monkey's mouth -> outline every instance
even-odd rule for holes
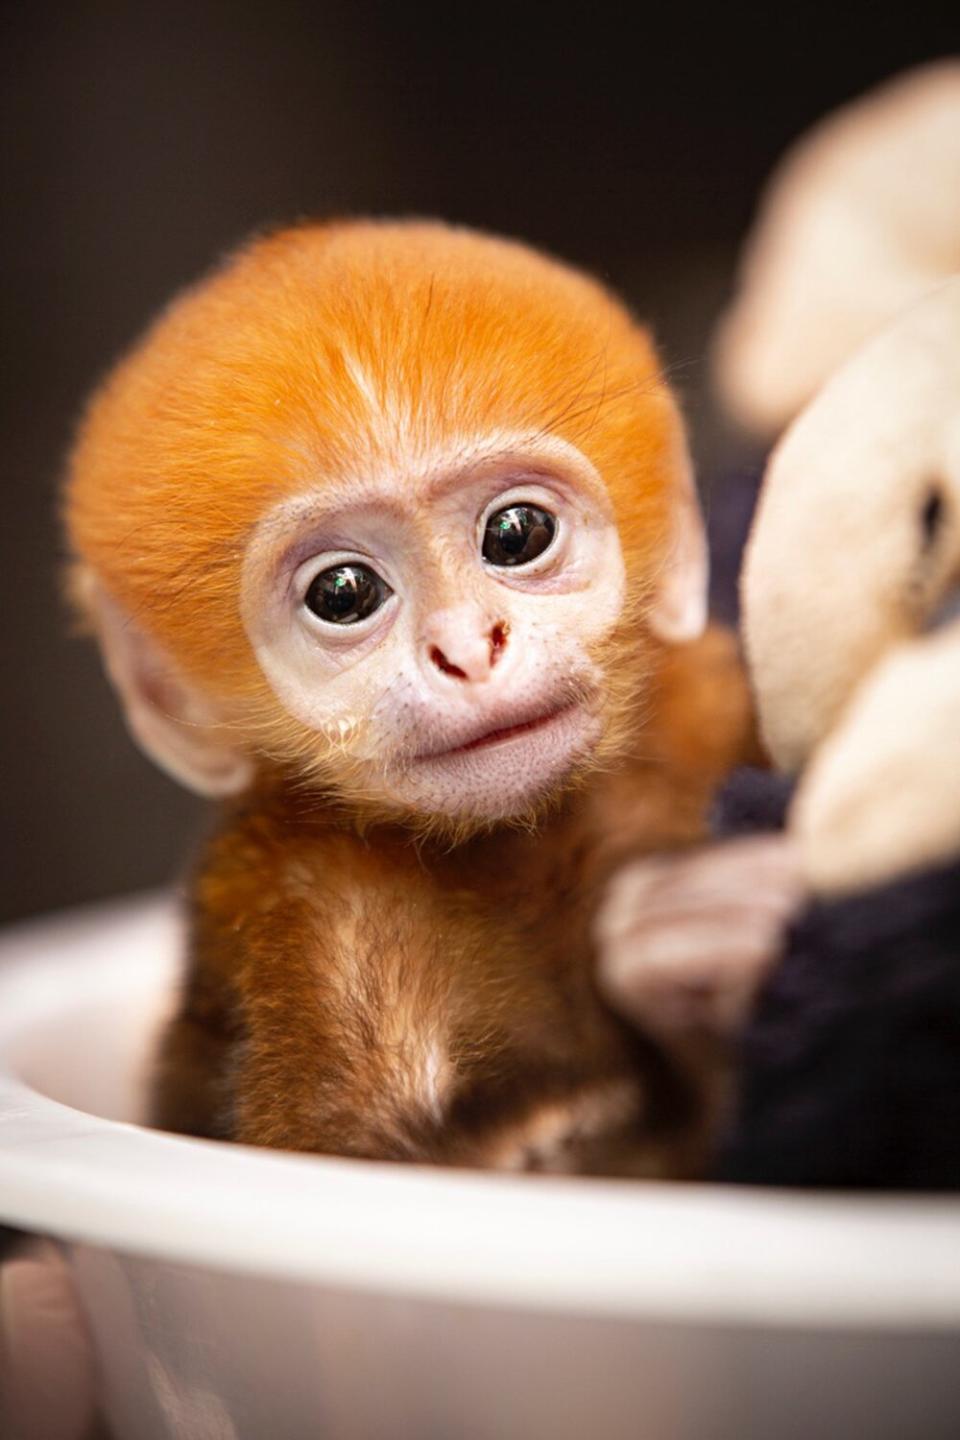
[[[493,746],[542,730],[571,715],[580,706],[575,702],[566,702],[529,719],[483,732],[458,745],[426,752],[416,758],[431,761],[458,756]]]
[[[473,716],[473,727],[449,722],[442,731],[426,730],[423,750],[412,758],[400,776],[400,793],[422,813],[454,816],[462,823],[472,820],[492,822],[527,813],[566,781],[579,763],[586,763],[602,736],[601,715],[582,697],[572,698],[568,695],[541,698],[539,709],[499,706],[485,716]]]

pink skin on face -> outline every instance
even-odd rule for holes
[[[598,678],[589,650],[618,620],[625,590],[622,554],[606,491],[589,462],[564,443],[538,441],[500,453],[474,446],[471,459],[440,457],[419,483],[406,474],[388,473],[312,492],[281,504],[262,522],[251,543],[244,575],[243,615],[259,664],[284,708],[351,760],[357,793],[435,813],[501,818],[526,808],[590,752],[602,733],[597,704]],[[498,509],[523,504],[539,507],[554,518],[554,534],[543,552],[517,566],[489,563],[482,555],[484,524]],[[362,566],[378,578],[379,604],[355,623],[331,623],[304,604],[317,577],[344,565]]]
[[[445,750],[433,751],[415,758],[427,761],[460,754],[497,744],[537,731],[541,731],[562,717],[566,717],[573,709],[573,705],[564,705],[528,720],[518,721],[502,727],[483,732],[475,738]]]

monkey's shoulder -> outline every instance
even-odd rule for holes
[[[620,763],[602,771],[584,800],[585,862],[601,879],[628,856],[676,848],[702,839],[713,794],[736,766],[747,763],[762,763],[755,729],[753,704],[736,635],[722,627],[711,625],[697,641],[664,648],[638,709],[633,737]]]
[[[756,747],[753,703],[737,635],[723,626],[711,624],[698,640],[669,648],[664,656],[656,687],[657,743],[680,771],[721,776]]]

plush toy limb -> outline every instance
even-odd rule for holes
[[[613,1006],[650,1033],[663,1038],[694,1033],[728,1036],[743,1023],[758,987],[779,952],[784,929],[805,898],[791,844],[782,834],[737,840],[678,855],[662,856],[628,865],[613,878],[594,926],[599,949],[599,983]]]
[[[861,685],[837,727],[816,753],[801,781],[791,810],[791,824],[804,872],[814,890],[826,896],[853,893],[953,859],[960,850],[960,626],[955,622],[942,632],[895,648]]]

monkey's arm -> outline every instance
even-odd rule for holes
[[[384,1034],[386,1006],[371,960],[351,906],[321,907],[296,895],[280,895],[257,867],[251,869],[246,903],[238,907],[234,922],[221,926],[216,906],[205,910],[203,900],[221,888],[219,875],[208,866],[197,884],[197,910],[183,1001],[161,1042],[153,1093],[153,1119],[162,1127],[207,1137],[289,1149],[395,1158],[407,1153],[396,1120],[396,1077],[385,1073],[391,1038]],[[378,924],[368,909],[364,923],[371,932]]]
[[[755,708],[738,639],[733,630],[712,623],[697,640],[665,650],[657,677],[653,723],[638,733],[638,749],[644,756],[657,758],[679,794],[689,796],[703,814],[718,788],[738,765],[765,766],[769,763],[758,735]]]
[[[452,975],[477,972],[474,954],[480,944],[466,916],[450,917],[410,846],[382,836],[375,847],[334,826],[315,805],[301,821],[289,794],[256,794],[230,815],[208,845],[192,882],[193,925],[181,1008],[163,1039],[154,1093],[155,1120],[170,1128],[258,1145],[380,1158],[443,1159],[438,1120],[440,1095],[452,1084],[457,1047]]]
[[[634,814],[653,824],[657,844],[641,834],[632,837],[624,816],[620,852],[604,890],[595,923],[599,985],[614,1007],[645,1031],[673,1047],[691,1037],[725,1037],[737,1025],[778,948],[783,928],[799,902],[800,886],[792,856],[781,836],[761,836],[719,845],[708,838],[709,811],[719,786],[739,764],[766,764],[756,732],[753,708],[735,635],[719,627],[710,627],[700,641],[670,651],[661,670],[657,724],[647,738],[648,754],[638,754],[631,772]]]
[[[699,640],[662,650],[648,693],[642,696],[632,749],[624,764],[608,775],[589,801],[597,843],[589,862],[599,890],[623,866],[645,856],[685,849],[707,838],[711,805],[718,788],[738,765],[766,765],[756,731],[754,709],[736,636],[723,627],[711,625]]]

